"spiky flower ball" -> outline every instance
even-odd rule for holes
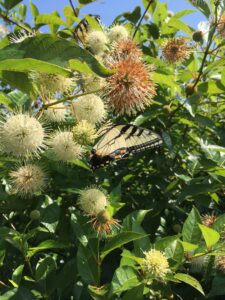
[[[116,60],[109,62],[109,66],[113,69],[117,69],[116,73],[106,79],[107,83],[104,92],[104,97],[112,111],[119,115],[135,115],[138,111],[142,111],[145,107],[150,105],[152,99],[156,94],[155,85],[151,78],[151,71],[153,70],[152,66],[144,64],[143,62],[129,57],[129,58],[120,61]]]
[[[38,220],[40,218],[40,214],[41,215],[39,210],[34,210],[30,212],[30,219],[33,220]]]
[[[199,42],[202,43],[204,39],[204,35],[202,31],[200,30],[198,30],[194,32],[192,36],[192,37],[195,42]]]
[[[92,220],[93,227],[96,232],[101,235],[109,234],[112,230],[112,228],[117,228],[121,225],[119,225],[119,220],[113,218],[107,210],[103,210],[95,217]]]
[[[94,126],[86,121],[87,120],[81,120],[73,129],[73,135],[74,139],[78,144],[83,145],[88,145],[92,144],[95,140],[97,136],[96,134],[96,130]]]
[[[28,196],[42,191],[46,184],[46,175],[44,171],[38,166],[33,164],[29,164],[27,165],[19,167],[17,170],[11,172],[10,175],[12,184],[13,192],[17,193],[17,194],[25,196],[28,195]]]
[[[225,14],[224,14],[220,17],[217,27],[218,33],[221,37],[225,37]]]
[[[0,135],[2,147],[5,152],[17,157],[23,157],[29,155],[38,153],[42,149],[44,145],[44,141],[45,133],[43,128],[40,122],[36,119],[26,114],[17,114],[9,117],[6,121],[1,124],[0,129]]]
[[[217,219],[217,216],[213,214],[211,215],[207,214],[203,216],[202,219],[202,223],[206,226],[210,227],[214,224]]]
[[[54,105],[50,106],[44,111],[43,118],[44,118],[46,122],[53,123],[60,123],[65,121],[66,114],[66,110],[62,103],[61,103]],[[52,103],[56,101],[57,100],[49,100],[49,103]]]
[[[57,92],[64,93],[68,93],[74,88],[75,84],[75,79],[62,76],[62,75],[44,73],[36,72],[30,72],[29,76],[36,86],[37,89],[40,94],[40,96],[47,95],[51,95]]]
[[[105,79],[103,78],[91,75],[86,75],[86,76],[82,78],[81,82],[82,86],[86,92],[89,92],[98,90],[102,89],[105,85]]]
[[[53,152],[58,160],[64,161],[68,161],[81,158],[83,151],[82,147],[73,140],[73,133],[68,131],[63,131],[65,132],[60,132],[56,133],[53,137],[50,142],[50,147]]]
[[[93,124],[98,124],[102,122],[105,118],[107,113],[106,112],[105,106],[102,100],[99,96],[92,94],[90,95],[82,96],[73,102],[72,106],[72,110],[77,121],[79,122],[83,120],[85,120],[90,123]]]
[[[129,33],[125,26],[120,25],[116,25],[111,28],[110,29],[108,33],[108,37],[110,42],[112,43],[114,42],[118,42],[120,40],[124,40],[128,39],[129,35]]]
[[[98,55],[104,52],[106,49],[107,41],[108,43],[107,37],[103,31],[93,31],[88,34],[86,42],[88,47],[93,54]]]
[[[151,251],[145,252],[145,257],[143,260],[143,270],[145,274],[146,277],[161,278],[165,277],[165,276],[169,271],[169,265],[167,259],[163,253],[157,250],[153,249],[149,250]]]
[[[184,38],[173,38],[169,40],[168,40],[164,46],[162,50],[162,53],[165,60],[172,64],[175,63],[180,63],[182,62],[190,56],[191,52],[191,47],[187,44],[187,40]]]
[[[218,256],[217,258],[216,256],[215,264],[217,269],[221,271],[223,273],[225,273],[225,256]]]
[[[112,61],[117,59],[118,60],[130,58],[134,59],[138,59],[138,60],[142,59],[143,55],[141,50],[135,42],[131,39],[127,39],[125,40],[121,40],[119,41],[115,44],[114,45],[111,52],[109,53],[108,58],[109,62],[111,59]]]
[[[78,202],[78,204],[80,208],[85,214],[93,216],[97,216],[100,213],[105,210],[108,204],[107,195],[107,194],[98,188],[96,187],[91,187],[81,191]]]

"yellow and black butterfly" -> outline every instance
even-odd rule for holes
[[[107,127],[101,132],[99,134],[101,138],[94,147],[91,152],[89,160],[90,166],[94,170],[111,162],[119,160],[124,158],[130,154],[148,149],[155,149],[161,146],[163,142],[161,137],[153,131],[144,128],[129,124],[125,125],[112,125]]]
[[[88,33],[91,29],[93,24],[90,24],[96,22],[101,26],[100,17],[99,15],[95,15],[89,14],[89,15],[81,20],[75,28],[74,33],[74,34],[78,41],[82,43],[83,44],[85,44]]]

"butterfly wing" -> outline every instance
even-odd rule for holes
[[[86,17],[79,22],[74,31],[74,33],[78,41],[80,41],[80,43],[84,45],[86,41],[89,30],[90,32],[91,27]],[[89,14],[88,17],[90,17],[97,21],[100,25],[100,16],[96,15],[93,15]]]
[[[90,159],[91,168],[95,169],[105,165],[111,161],[113,161],[121,159],[128,155],[128,154],[138,152],[147,149],[159,148],[162,144],[162,139],[156,132],[129,124],[127,125],[115,125],[103,131],[103,135],[99,141],[94,147]]]

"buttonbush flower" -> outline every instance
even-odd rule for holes
[[[108,43],[107,37],[103,31],[93,31],[88,34],[86,42],[88,47],[93,54],[98,55],[104,52],[106,49],[107,41]]]
[[[149,250],[151,251],[145,252],[145,257],[143,260],[143,270],[146,276],[146,277],[161,278],[165,277],[165,276],[169,271],[169,265],[167,259],[163,253],[157,250],[153,249]]]
[[[169,63],[180,63],[182,62],[190,56],[191,52],[191,48],[192,47],[188,46],[187,41],[185,38],[171,38],[173,39],[169,39],[165,44],[162,50],[163,56]]]

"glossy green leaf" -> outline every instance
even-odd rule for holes
[[[195,207],[192,208],[194,209],[192,209],[184,223],[182,231],[183,241],[194,244],[199,242],[201,238],[201,231],[198,225],[201,223],[201,218],[199,213]]]
[[[198,280],[191,276],[187,274],[179,273],[178,273],[174,275],[174,278],[186,283],[187,284],[191,286],[197,290],[203,295],[205,295],[201,285]]]
[[[142,238],[146,236],[147,235],[139,233],[133,232],[122,232],[118,234],[117,235],[110,238],[108,238],[108,240],[101,254],[101,258],[104,259],[106,255],[107,255],[112,251],[123,246],[125,244]]]
[[[219,241],[220,237],[220,235],[217,231],[206,226],[201,224],[199,224],[199,227],[202,233],[204,239],[208,249],[209,248],[210,248]]]

